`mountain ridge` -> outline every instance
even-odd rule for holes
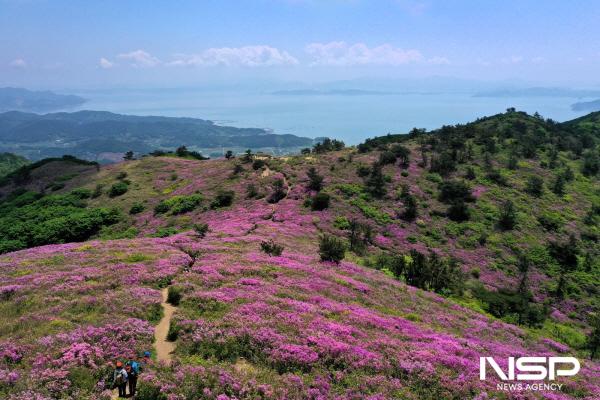
[[[119,114],[103,111],[80,111],[72,113],[61,112],[42,115],[14,111],[0,114],[0,148],[9,152],[16,152],[35,160],[50,156],[54,157],[69,153],[81,158],[96,160],[104,153],[112,153],[114,158],[120,158],[121,154],[130,150],[136,153],[147,153],[156,149],[173,150],[185,143],[191,148],[211,153],[215,152],[222,153],[222,147],[231,147],[240,152],[250,148],[254,150],[288,152],[312,146],[314,140],[289,134],[277,135],[260,128],[239,128],[217,125],[211,121],[202,119],[154,116],[135,116]]]

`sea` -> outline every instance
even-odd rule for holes
[[[586,99],[566,97],[476,97],[471,93],[417,93],[395,94],[282,94],[249,90],[163,89],[121,89],[117,90],[86,90],[75,93],[89,100],[79,109],[102,110],[123,114],[191,117],[211,120],[220,125],[263,128],[278,134],[291,134],[313,138],[326,136],[343,140],[348,145],[358,144],[367,138],[392,133],[405,133],[414,127],[432,129],[445,125],[469,122],[477,118],[501,113],[510,107],[530,113],[538,112],[545,118],[550,118],[561,122],[585,115],[584,111],[576,112],[571,109],[571,104]]]

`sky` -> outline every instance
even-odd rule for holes
[[[311,83],[364,77],[409,79],[436,76],[488,81],[515,81],[554,86],[600,87],[600,0],[561,1],[555,0],[241,0],[170,1],[124,0],[91,1],[63,0],[0,0],[0,86],[20,86],[31,88],[171,87],[256,81],[294,81]]]

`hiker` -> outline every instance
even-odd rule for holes
[[[126,370],[128,374],[128,379],[130,397],[135,395],[138,376],[140,372],[140,368],[139,363],[130,358],[126,365]]]
[[[127,371],[123,368],[123,364],[120,360],[116,362],[116,367],[113,374],[113,386],[112,384],[113,389],[117,386],[119,393],[119,397],[126,397],[126,388],[128,376]]]
[[[141,361],[140,366],[142,370],[143,370],[149,366],[152,362],[151,357],[150,359],[151,355],[150,351],[145,351],[143,355],[143,359]]]

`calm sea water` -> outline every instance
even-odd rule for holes
[[[292,134],[311,137],[326,136],[342,139],[348,144],[357,144],[366,138],[389,133],[404,133],[414,127],[432,129],[447,124],[464,123],[479,117],[504,112],[506,108],[513,107],[531,113],[538,111],[542,116],[560,121],[568,120],[586,114],[572,111],[570,105],[581,99],[558,97],[483,98],[465,94],[354,95],[279,95],[251,92],[188,90],[145,90],[89,91],[77,93],[90,100],[81,109],[104,110],[123,114],[192,117],[212,120],[220,124],[241,127],[252,127],[267,128],[278,134]]]

